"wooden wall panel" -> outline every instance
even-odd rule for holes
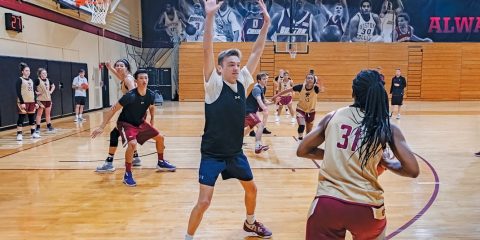
[[[460,100],[460,93],[459,95],[460,88],[461,64],[462,48],[462,44],[442,43],[436,43],[434,44],[423,44],[423,51],[422,74],[421,99],[443,100]]]
[[[462,48],[462,66],[461,70],[460,91],[460,99],[480,99],[480,43],[471,43],[473,44],[463,45]]]
[[[325,87],[325,92],[318,97],[323,100],[351,100],[351,81],[360,70],[380,66],[385,77],[387,92],[396,68],[400,68],[408,80],[407,98],[430,100],[459,100],[480,99],[480,43],[418,43],[396,44],[366,43],[310,43],[309,54],[297,54],[296,59],[291,59],[289,54],[274,54],[273,43],[268,42],[258,68],[253,75],[260,71],[269,72],[270,78],[267,88],[267,96],[271,96],[273,92],[273,79],[280,69],[288,70],[295,83],[302,83],[309,69],[314,69],[316,74],[320,77]],[[203,54],[202,43],[182,43],[180,50],[180,69],[179,73],[180,81],[180,101],[204,101],[202,69],[203,63]],[[215,56],[221,50],[233,47],[239,48],[243,52],[242,65],[246,62],[251,50],[253,43],[215,43],[214,48]]]

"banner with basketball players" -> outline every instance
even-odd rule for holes
[[[268,40],[277,41],[277,35],[288,34],[308,34],[308,41],[317,42],[455,42],[467,41],[474,42],[480,41],[480,0],[319,0],[265,0],[272,22],[268,35]],[[142,0],[143,26],[143,38],[144,44],[163,42],[202,41],[204,20],[203,0],[167,0],[159,4],[158,0]],[[214,33],[214,40],[220,42],[255,41],[263,24],[263,20],[257,0],[225,0],[215,18]]]

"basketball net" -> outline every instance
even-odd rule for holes
[[[291,58],[294,59],[296,58],[297,52],[297,47],[296,43],[289,43],[288,46],[288,53],[289,53]]]
[[[101,24],[105,25],[106,23],[106,19],[111,1],[112,0],[76,0],[76,5],[79,6],[84,6],[90,10],[92,14],[91,22],[97,24]]]

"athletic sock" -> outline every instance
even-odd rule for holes
[[[251,225],[255,223],[255,217],[254,213],[253,215],[248,215],[247,213],[246,218],[247,224],[250,224]]]
[[[108,156],[106,160],[108,162],[113,162],[114,156],[114,154],[108,154]]]

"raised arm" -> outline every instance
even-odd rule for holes
[[[272,40],[272,38],[275,34],[277,30],[277,27],[279,23],[282,13],[279,13],[274,15],[272,21],[271,21],[273,26],[267,33],[268,39]]]
[[[402,1],[403,0],[397,0],[397,4],[398,6],[396,10],[395,8],[396,13],[398,14],[402,12],[403,12],[404,8]]]
[[[325,131],[327,127],[329,122],[333,116],[335,112],[331,112],[326,115],[320,122],[317,127],[313,131],[306,135],[302,142],[299,145],[296,153],[298,157],[313,159],[322,160],[324,156],[324,149],[318,148],[325,140]]]
[[[110,72],[114,75],[115,75],[117,79],[119,79],[122,83],[123,81],[125,85],[129,91],[135,88],[135,86],[134,79],[129,74],[126,69],[122,72],[117,71],[111,64],[109,61],[105,63],[105,65]]]
[[[116,112],[123,108],[121,104],[117,102],[114,106],[110,108],[110,109],[106,114],[103,119],[104,119],[100,126],[91,133],[91,137],[94,138],[101,134],[103,132],[106,125],[109,122]]]
[[[220,7],[224,1],[219,1],[218,5],[215,0],[203,0],[205,8],[206,15],[204,27],[203,45],[204,53],[203,62],[204,68],[203,66],[204,78],[205,82],[208,82],[211,75],[214,70],[215,66],[214,56],[213,49],[213,26],[216,12]]]
[[[349,13],[348,6],[346,0],[341,0],[341,3],[343,7],[342,25],[343,29],[345,29],[346,31],[347,27],[349,18]]]
[[[384,0],[384,2],[382,4],[381,9],[379,15],[382,19],[384,17],[388,10],[388,5],[389,1],[388,0]]]
[[[110,72],[114,75],[117,76],[115,77],[121,81],[125,80],[124,79],[124,75],[122,74],[121,76],[121,73],[117,72],[117,70],[112,66],[110,61],[107,61],[106,63],[105,61],[105,65]]]
[[[267,9],[265,4],[263,0],[258,0],[259,5],[261,10],[263,14],[263,25],[261,29],[258,37],[252,48],[252,52],[247,62],[246,67],[250,73],[253,73],[255,70],[262,54],[264,49],[266,40],[267,32],[269,28],[271,20]]]

